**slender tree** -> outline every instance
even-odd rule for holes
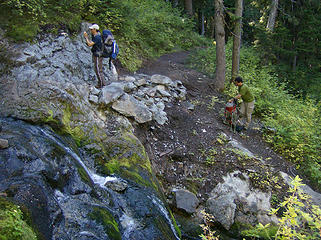
[[[243,4],[243,0],[236,0],[235,7],[235,14],[236,20],[234,29],[233,34],[233,42],[232,61],[232,66],[231,83],[236,78],[239,72],[240,54],[241,39],[242,25]]]
[[[215,29],[216,51],[216,64],[215,83],[215,87],[220,91],[224,91],[226,67],[225,44],[225,39],[224,18],[224,9],[223,0],[214,0],[215,13],[214,17],[215,23]]]
[[[270,12],[266,28],[270,31],[273,32],[276,18],[277,14],[278,4],[279,0],[272,0],[270,10]]]
[[[191,16],[193,15],[193,1],[191,0],[185,0],[185,10],[188,15]]]

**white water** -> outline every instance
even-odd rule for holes
[[[163,215],[167,220],[170,224],[171,229],[175,236],[177,240],[180,240],[179,236],[178,236],[175,228],[173,222],[172,224],[172,219],[169,217],[167,209],[163,206],[163,203],[157,198],[155,198],[148,196],[152,201],[155,206],[157,206],[162,213]]]
[[[79,165],[83,168],[93,184],[98,184],[102,188],[106,188],[105,184],[110,181],[115,181],[119,178],[109,176],[105,177],[98,175],[87,168],[80,157],[75,153],[68,147],[64,145],[59,141],[45,131],[41,129],[41,132],[61,147],[77,161]],[[134,219],[125,213],[124,213],[120,219],[122,225],[125,230],[123,234],[124,239],[129,239],[130,233],[136,229],[138,225]],[[174,234],[177,240],[181,239],[177,236],[176,230],[172,222],[172,220],[169,216],[167,211],[162,202],[157,198],[152,197],[148,196],[152,201],[155,206],[157,206],[160,211],[170,224],[171,229]],[[66,200],[67,198],[63,193],[56,189],[55,194],[58,202]]]
[[[83,162],[81,158],[68,147],[64,145],[52,136],[43,130],[41,128],[41,132],[44,134],[49,138],[56,143],[61,147],[77,161],[79,165],[83,168],[88,176],[92,182],[92,183],[100,185],[101,187],[105,187],[105,184],[109,181],[114,181],[118,179],[115,177],[108,177],[110,176],[104,177],[100,176],[88,169],[84,163]]]

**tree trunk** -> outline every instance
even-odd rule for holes
[[[205,34],[205,24],[204,26],[205,19],[204,12],[202,9],[201,14],[201,23],[202,21],[201,26],[201,35],[204,36]]]
[[[235,11],[235,15],[237,18],[237,20],[235,24],[233,40],[233,44],[232,61],[232,67],[231,82],[233,82],[236,77],[237,77],[239,73],[240,53],[241,40],[242,24],[243,3],[243,0],[236,0],[236,4],[235,6],[236,10]]]
[[[210,24],[211,30],[211,38],[214,39],[215,37],[215,21],[214,17],[212,17],[210,18],[211,22],[211,26]]]
[[[224,19],[224,9],[223,0],[214,0],[215,10],[214,21],[215,19],[215,29],[216,51],[216,64],[215,83],[215,87],[220,91],[224,91],[226,66],[225,45],[225,40]]]
[[[178,0],[173,0],[173,6],[176,7],[178,6]]]
[[[267,24],[267,30],[271,31],[272,32],[273,32],[275,24],[276,16],[277,16],[278,2],[280,0],[272,0],[271,4],[271,8],[270,13]]]
[[[185,0],[185,12],[191,17],[193,15],[192,0]]]

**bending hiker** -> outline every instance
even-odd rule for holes
[[[239,94],[234,97],[235,98],[228,100],[232,103],[233,99],[238,99],[242,98],[243,102],[240,105],[240,120],[241,122],[245,121],[242,119],[246,118],[246,122],[244,124],[244,129],[247,129],[250,123],[251,123],[251,119],[252,113],[254,109],[254,104],[255,102],[254,97],[251,92],[248,86],[244,84],[243,85],[243,80],[241,77],[237,77],[234,81],[236,87],[237,85]]]
[[[91,48],[92,54],[92,58],[94,65],[94,69],[98,79],[98,83],[96,87],[97,88],[101,88],[105,86],[106,84],[104,77],[103,71],[103,67],[102,46],[102,41],[101,36],[99,32],[99,26],[96,24],[94,24],[88,28],[90,29],[92,36],[92,40],[89,40],[87,32],[84,32],[84,36],[86,40],[87,45],[93,48]]]

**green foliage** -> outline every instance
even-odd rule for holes
[[[270,128],[275,129],[275,133],[265,132],[266,140],[272,144],[283,156],[297,164],[297,167],[302,169],[313,182],[317,188],[321,189],[321,171],[320,167],[321,161],[320,153],[321,147],[320,143],[321,123],[320,119],[321,115],[321,104],[311,99],[304,99],[294,96],[287,91],[285,83],[281,84],[273,66],[263,64],[258,54],[253,47],[248,47],[244,46],[241,50],[240,63],[240,75],[250,87],[255,97],[255,115],[261,117],[266,125]],[[213,74],[215,66],[215,44],[210,49],[203,49],[195,53],[191,61],[195,67],[210,75]],[[226,47],[226,61],[227,73],[231,72],[231,68],[232,44],[229,42]],[[230,85],[227,77],[226,94],[234,96],[237,91],[236,87]]]
[[[315,205],[311,205],[309,201],[310,196],[306,195],[301,191],[300,187],[303,186],[302,181],[297,175],[292,181],[291,184],[292,185],[289,189],[289,196],[281,203],[279,208],[275,209],[271,209],[271,214],[277,214],[281,207],[283,209],[282,216],[279,220],[278,228],[274,232],[269,231],[275,229],[268,224],[264,226],[262,224],[258,224],[256,228],[242,232],[243,235],[250,237],[262,237],[265,239],[286,240],[297,239],[319,239],[321,236],[321,211],[319,207]]]
[[[0,240],[36,240],[37,238],[31,227],[25,222],[24,216],[19,206],[12,203],[6,199],[0,196]]]
[[[200,225],[204,233],[199,236],[203,239],[201,240],[219,240],[219,236],[216,235],[216,232],[211,229],[211,224],[213,224],[215,220],[213,216],[211,214],[207,213],[203,210],[201,212],[203,218],[204,224],[202,224]]]

